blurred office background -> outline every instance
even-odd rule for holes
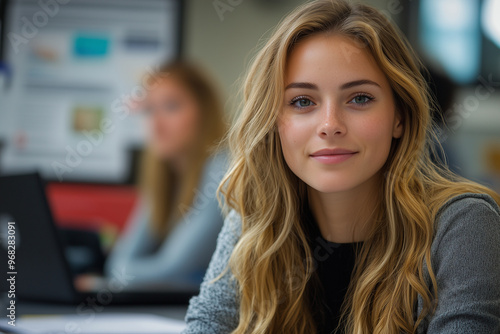
[[[226,100],[226,112],[230,116],[237,112],[239,81],[260,44],[284,15],[304,1],[297,0],[118,0],[0,0],[2,11],[1,31],[2,39],[0,74],[0,172],[5,173],[38,170],[48,182],[47,192],[56,220],[61,226],[100,230],[106,238],[120,232],[137,198],[135,186],[138,154],[144,146],[144,129],[142,115],[133,108],[134,101],[140,100],[148,90],[141,79],[159,63],[178,56],[193,60],[204,66],[217,80]],[[430,70],[429,81],[442,106],[443,131],[439,134],[452,168],[462,175],[487,184],[500,192],[500,0],[364,0],[383,11],[407,36]]]

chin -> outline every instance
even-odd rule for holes
[[[335,193],[344,192],[353,189],[356,185],[349,180],[345,179],[327,180],[319,178],[315,180],[307,180],[310,182],[305,182],[308,186],[319,192],[324,193]]]

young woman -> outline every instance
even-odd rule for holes
[[[225,132],[223,109],[212,83],[201,70],[194,65],[185,61],[177,61],[164,66],[147,81],[152,83],[142,107],[147,114],[149,141],[142,168],[141,199],[123,236],[114,247],[106,264],[107,276],[127,274],[134,277],[129,285],[152,283],[201,283],[204,274],[216,245],[217,236],[222,226],[223,218],[216,197],[217,187],[226,171],[226,159],[223,152],[214,152],[213,148],[219,143]]]
[[[187,333],[449,333],[499,333],[500,324],[500,197],[492,190],[454,175],[433,160],[434,135],[431,120],[431,105],[425,81],[420,74],[420,65],[407,43],[381,13],[371,7],[340,0],[321,0],[305,4],[285,18],[256,58],[245,82],[243,110],[228,135],[233,162],[220,188],[230,209],[199,295],[191,300],[187,315]]]

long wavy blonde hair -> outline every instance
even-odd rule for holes
[[[500,203],[500,197],[492,190],[454,175],[442,164],[435,162],[434,148],[440,146],[431,121],[432,104],[425,81],[420,73],[421,65],[407,42],[386,18],[374,8],[341,0],[321,0],[304,4],[288,15],[279,25],[253,61],[244,84],[242,109],[227,137],[233,162],[219,189],[224,196],[227,209],[234,208],[242,217],[242,234],[229,260],[229,267],[238,283],[240,297],[239,324],[233,333],[316,333],[311,307],[314,281],[314,260],[309,248],[301,211],[307,199],[307,186],[291,172],[284,159],[277,129],[277,117],[282,107],[286,61],[291,50],[298,41],[313,34],[332,32],[348,37],[370,52],[390,82],[397,108],[402,115],[404,133],[401,138],[393,141],[388,159],[383,169],[384,181],[376,223],[358,255],[351,283],[345,300],[342,325],[348,333],[413,333],[427,314],[432,313],[437,300],[435,275],[432,270],[430,252],[434,231],[434,224],[439,208],[453,196],[466,192],[487,193]],[[415,322],[414,311],[418,295],[423,296],[424,308]],[[423,269],[425,262],[433,286],[427,286]]]

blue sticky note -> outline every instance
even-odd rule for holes
[[[110,42],[108,38],[100,36],[84,35],[77,35],[74,40],[74,53],[75,57],[83,58],[93,57],[91,58],[100,57],[104,57],[108,54],[109,50],[109,46]]]

